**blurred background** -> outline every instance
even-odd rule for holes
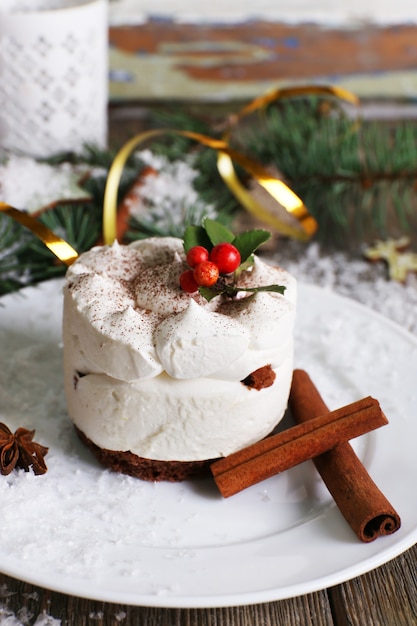
[[[193,98],[217,100],[248,98],[258,95],[260,90],[294,81],[329,81],[353,90],[360,96],[390,98],[415,98],[417,47],[416,31],[417,5],[404,0],[393,3],[387,0],[364,2],[360,0],[296,0],[289,2],[267,0],[254,3],[231,0],[194,3],[184,0],[157,0],[149,4],[135,0],[110,0],[110,92],[112,99],[159,98]]]

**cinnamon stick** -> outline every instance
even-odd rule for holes
[[[376,399],[368,397],[331,412],[326,408],[321,415],[315,415],[313,419],[292,427],[280,433],[266,438],[248,447],[215,462],[210,467],[218,488],[224,497],[229,497],[248,487],[311,458],[315,457],[343,442],[386,424],[387,420]]]
[[[370,542],[381,536],[395,532],[400,528],[401,522],[399,515],[374,482],[348,442],[346,441],[338,444],[332,449],[314,458],[313,462],[342,514],[361,541]],[[289,403],[295,421],[300,424],[305,424],[328,409],[317,389],[305,370],[294,370]]]

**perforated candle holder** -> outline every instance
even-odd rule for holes
[[[62,151],[80,152],[86,143],[105,147],[107,139],[108,68],[108,25],[106,0],[1,0],[0,10],[0,148],[37,157],[46,157]]]

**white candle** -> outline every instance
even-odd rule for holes
[[[80,152],[87,142],[104,148],[107,138],[108,69],[108,25],[106,0],[1,0],[0,7],[0,148],[35,156],[48,156],[63,151]]]

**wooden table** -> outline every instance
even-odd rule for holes
[[[0,626],[4,617],[6,624],[35,624],[38,615],[46,614],[42,626],[85,626],[263,626],[406,626],[417,625],[417,544],[392,561],[362,576],[333,587],[302,596],[264,604],[225,608],[191,609],[136,607],[78,598],[55,592],[0,574]],[[110,112],[110,141],[115,146],[144,128],[147,118],[146,110],[134,109],[133,115],[123,113],[117,108]],[[20,621],[6,622],[7,610]],[[275,566],[280,567],[278,554]]]

